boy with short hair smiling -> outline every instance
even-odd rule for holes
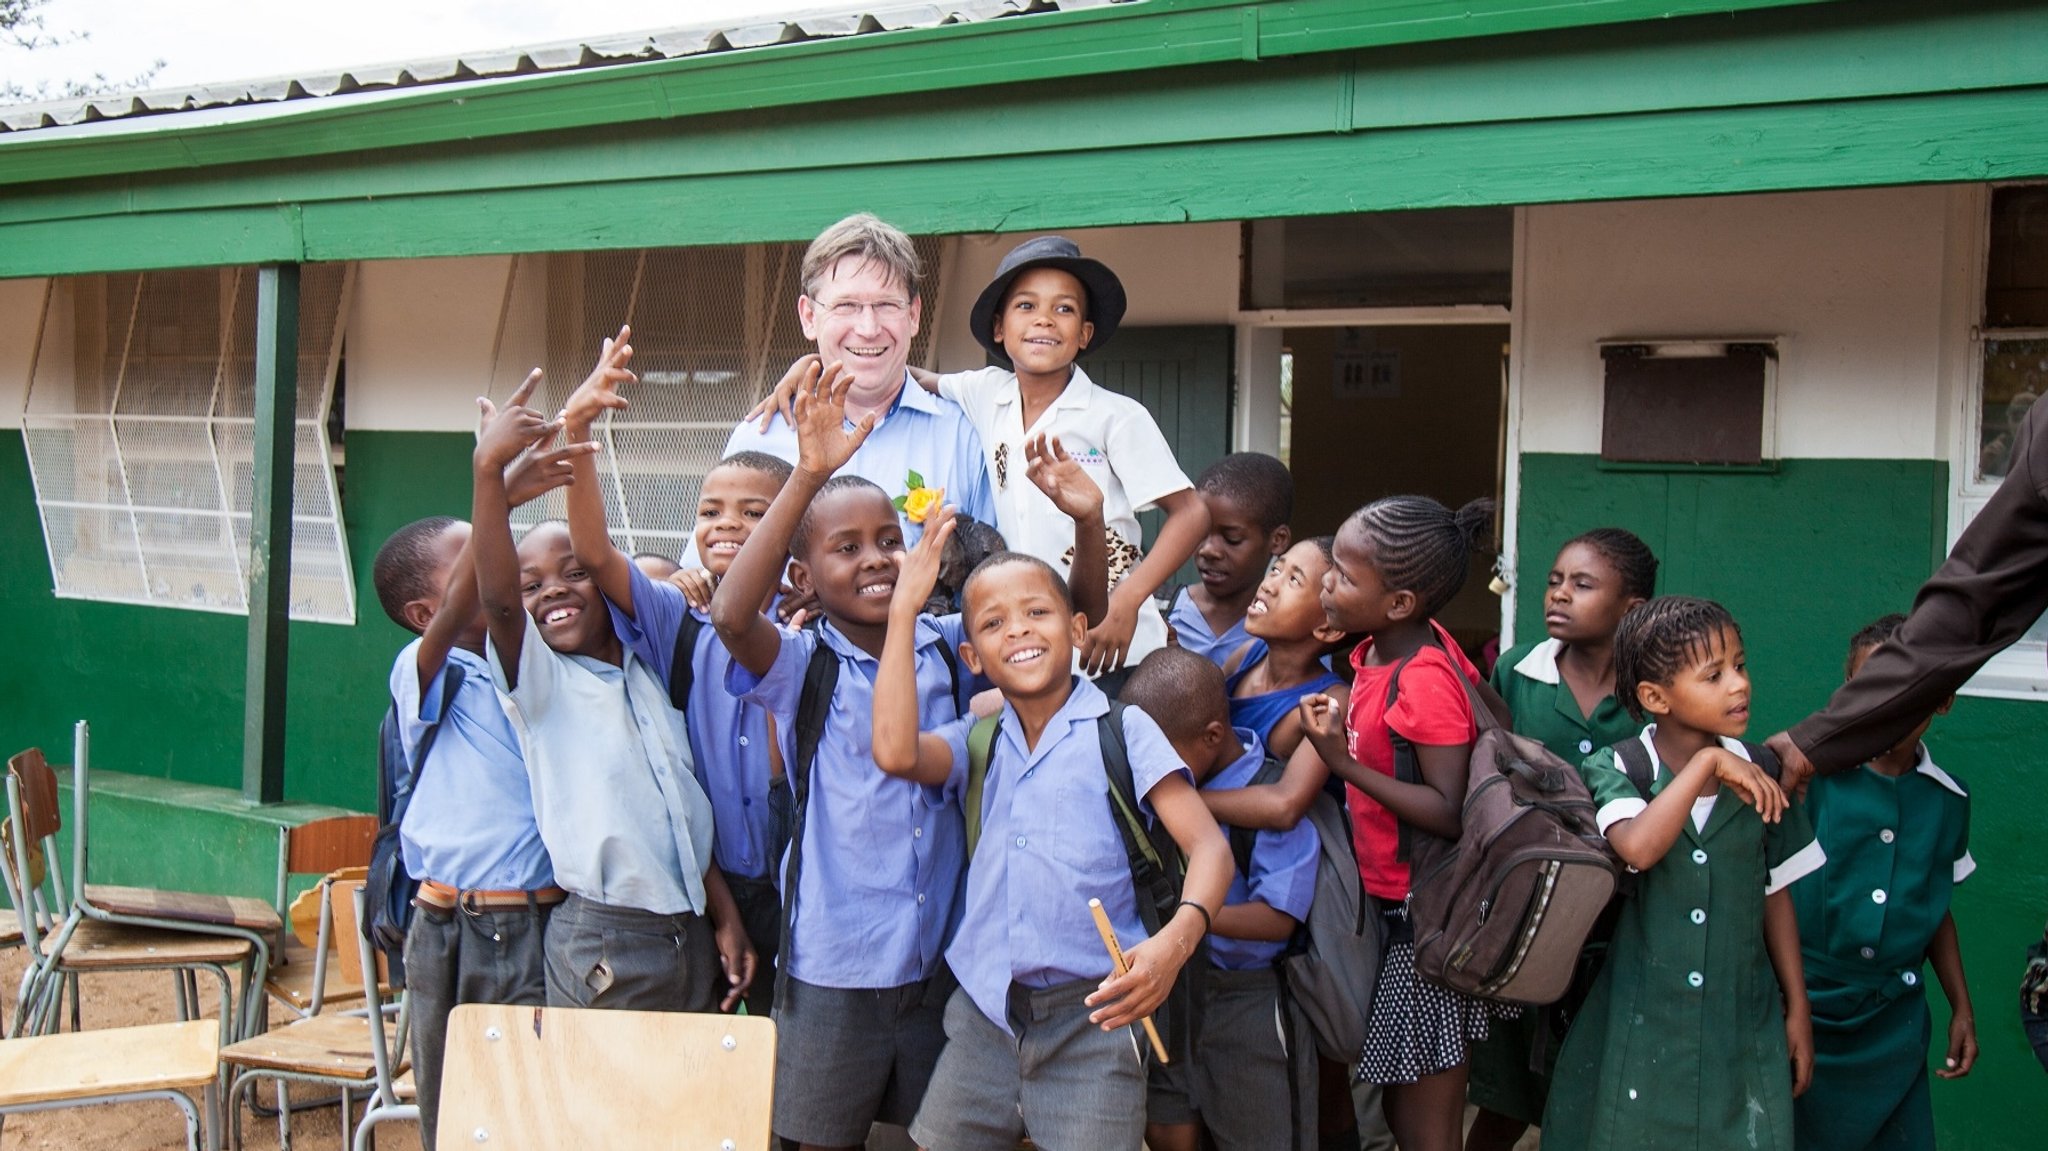
[[[1057,572],[1034,556],[1002,552],[981,563],[965,584],[963,663],[993,681],[1005,699],[981,794],[981,841],[968,869],[964,917],[945,954],[961,985],[945,1008],[947,1044],[911,1132],[921,1146],[949,1151],[1009,1151],[1028,1133],[1041,1147],[1137,1148],[1143,1136],[1147,1070],[1135,1026],[1164,1002],[1183,964],[1193,954],[1230,882],[1230,852],[1171,745],[1143,711],[1113,707],[1095,684],[1072,673],[1073,651],[1088,629]],[[944,516],[905,561],[894,591],[889,636],[876,677],[873,715],[875,760],[883,770],[954,792],[966,786],[968,719],[937,726],[919,716],[907,628],[934,583],[951,519]],[[1188,859],[1180,906],[1156,936],[1145,938],[1124,845],[1110,803],[1103,723],[1118,724],[1141,809],[1163,823]],[[1128,971],[1116,977],[1086,904],[1098,898],[1126,951]]]
[[[1195,485],[1208,514],[1208,529],[1193,553],[1199,582],[1182,589],[1170,606],[1169,619],[1177,645],[1224,666],[1251,641],[1243,629],[1244,617],[1273,561],[1290,547],[1294,484],[1287,466],[1274,457],[1257,452],[1237,452],[1211,464],[1200,475]]]
[[[1153,1151],[1197,1151],[1205,1128],[1218,1151],[1308,1151],[1316,1146],[1316,1061],[1304,1018],[1282,993],[1281,974],[1275,964],[1307,916],[1314,897],[1320,842],[1313,823],[1304,820],[1287,831],[1257,831],[1244,846],[1232,841],[1241,873],[1234,876],[1210,937],[1209,970],[1202,975],[1201,1029],[1188,1062],[1153,1069],[1145,1144]],[[1121,698],[1152,717],[1205,791],[1249,786],[1270,760],[1256,732],[1231,726],[1224,676],[1216,665],[1191,651],[1168,648],[1149,655],[1129,678]]]
[[[527,762],[540,834],[568,897],[554,914],[546,937],[547,998],[553,1006],[710,1011],[728,986],[727,1003],[736,1001],[752,975],[754,957],[722,877],[710,861],[712,831],[710,806],[695,778],[683,724],[653,674],[623,645],[587,566],[574,553],[569,528],[555,521],[537,525],[514,547],[503,471],[524,449],[560,426],[514,403],[487,427],[475,451],[472,542],[494,676]],[[595,373],[623,370],[609,341]]]
[[[783,892],[788,908],[776,1016],[780,1029],[774,1131],[809,1148],[858,1147],[874,1121],[906,1124],[919,1107],[944,1038],[940,1014],[953,983],[944,976],[940,954],[952,923],[961,874],[963,830],[955,784],[878,769],[870,740],[877,658],[898,649],[908,672],[906,703],[915,721],[935,728],[953,721],[963,710],[950,648],[961,641],[960,616],[891,615],[904,539],[895,510],[883,489],[857,476],[834,476],[874,426],[872,412],[848,432],[844,410],[850,381],[836,365],[822,374],[811,364],[794,392],[800,463],[736,557],[713,599],[712,620],[734,657],[727,687],[766,706],[783,728],[797,729],[806,706],[805,693],[831,675],[830,709],[817,732],[793,730],[791,770],[797,808]],[[1100,528],[1100,493],[1092,496],[1076,464],[1039,455],[1032,472],[1088,528]],[[761,612],[786,559],[796,592],[815,595],[825,618],[815,632],[775,626]],[[954,528],[950,508],[924,536],[934,556]],[[1101,581],[1104,548],[1092,546],[1079,561]],[[801,761],[808,736],[816,762]]]
[[[714,858],[731,891],[761,972],[770,968],[777,952],[781,909],[771,872],[781,852],[771,793],[781,784],[783,756],[763,707],[727,693],[724,683],[733,658],[709,624],[708,613],[691,608],[684,593],[647,569],[638,556],[630,560],[611,542],[595,463],[586,456],[578,459],[577,483],[567,501],[572,544],[610,606],[621,641],[656,674],[683,717],[696,776],[710,800],[714,829]],[[702,479],[693,544],[711,576],[722,577],[792,471],[786,461],[758,452],[741,452],[714,466]],[[631,356],[630,328],[621,328],[612,366],[594,373],[570,396],[563,413],[565,438],[572,443],[590,442],[591,426],[608,411],[628,407],[616,386],[634,377],[624,368]],[[774,979],[754,978],[745,998],[749,1013],[767,1015],[772,1007]]]

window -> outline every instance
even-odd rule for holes
[[[1999,187],[1991,190],[1979,320],[1973,331],[1968,457],[1956,462],[1961,476],[1950,542],[1979,511],[2004,478],[2019,424],[2048,384],[2048,185]],[[2043,617],[2015,645],[1993,658],[1965,689],[1971,694],[2039,698],[2048,693],[2048,617]]]
[[[1305,309],[1509,304],[1511,292],[1514,223],[1512,209],[1487,207],[1413,210],[1261,220],[1247,233],[1248,267],[1267,258],[1260,245],[1279,246],[1278,298],[1258,298],[1262,293],[1253,289],[1247,307]]]
[[[795,312],[803,244],[789,243],[524,255],[516,265],[501,321],[491,392],[502,399],[538,364],[546,378],[531,404],[540,411],[558,411],[594,363],[601,340],[630,322],[638,384],[627,393],[631,408],[608,418],[599,435],[606,448],[597,458],[613,540],[623,551],[681,556],[694,528],[699,483],[718,459],[736,423],[798,356],[816,349],[803,335]],[[938,321],[940,240],[916,240],[924,271],[922,323],[909,362],[927,365]],[[518,527],[566,515],[559,491],[514,512]]]
[[[57,596],[244,613],[253,483],[256,272],[236,267],[61,278],[50,284],[22,427]],[[335,383],[349,276],[345,265],[308,265],[302,272],[290,612],[293,619],[353,623],[355,600],[326,426]]]

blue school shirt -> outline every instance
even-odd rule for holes
[[[1079,980],[1100,981],[1111,973],[1110,961],[1087,904],[1100,899],[1126,951],[1148,938],[1138,915],[1125,848],[1111,810],[1097,722],[1111,708],[1107,697],[1090,681],[1077,678],[1070,695],[1042,732],[1035,750],[1026,750],[1022,723],[1007,702],[982,791],[982,833],[968,871],[964,912],[946,959],[966,992],[987,1018],[1008,1033],[1007,996],[1013,982],[1039,990]],[[1147,796],[1159,781],[1175,773],[1193,779],[1154,721],[1134,706],[1123,711],[1123,725],[1136,792],[1149,816]],[[964,739],[972,717],[950,726],[962,742],[960,775],[964,776]]]
[[[1189,589],[1184,587],[1177,593],[1168,618],[1179,646],[1204,657],[1221,667],[1252,638],[1245,632],[1243,617],[1238,618],[1222,635],[1213,634],[1205,617],[1193,601]]]
[[[501,706],[488,660],[467,650],[452,647],[440,672],[422,689],[418,675],[418,638],[400,652],[389,679],[405,753],[412,762],[425,730],[438,721],[440,726],[426,763],[419,768],[414,792],[400,828],[401,853],[409,874],[466,890],[531,890],[554,885],[553,871],[537,825],[531,789],[519,739]],[[451,666],[460,666],[465,677],[452,698],[445,694]]]
[[[538,825],[561,888],[588,901],[668,915],[707,911],[704,879],[714,835],[710,805],[696,777],[681,715],[670,706],[664,687],[629,648],[618,667],[585,655],[557,652],[548,646],[527,613],[520,615],[524,631],[517,663],[517,687],[505,692],[501,654],[494,644],[487,645],[501,704],[519,735],[526,759]]]
[[[923,980],[935,972],[955,910],[964,856],[964,824],[958,799],[965,767],[944,787],[929,787],[882,772],[871,755],[876,658],[857,648],[827,620],[814,631],[779,627],[782,639],[774,664],[759,678],[735,661],[726,673],[728,691],[768,709],[780,730],[793,732],[807,666],[817,643],[825,643],[841,661],[829,716],[810,774],[801,871],[788,944],[779,959],[792,977],[817,986],[855,989],[896,987]],[[962,632],[957,615],[919,618],[916,658],[920,729],[930,731],[955,722],[961,714],[940,644],[958,646]],[[951,735],[957,764],[965,765],[965,727]]]
[[[977,520],[994,526],[998,519],[982,441],[958,404],[926,392],[906,375],[904,386],[875,429],[837,474],[860,476],[880,486],[892,499],[907,493],[906,476],[915,470],[928,488],[944,488],[946,501]],[[721,458],[746,450],[762,451],[795,464],[800,456],[795,429],[778,415],[765,432],[758,430],[758,421],[744,421],[732,432]],[[913,546],[922,533],[922,526],[903,519],[906,546]],[[693,538],[682,560],[685,566],[699,565]]]
[[[1232,693],[1229,698],[1229,718],[1234,727],[1250,729],[1262,743],[1270,740],[1272,729],[1285,717],[1294,712],[1300,700],[1307,695],[1326,692],[1343,681],[1336,675],[1327,671],[1322,675],[1298,686],[1241,698],[1234,694],[1237,685],[1251,669],[1264,659],[1262,651],[1226,679],[1226,690]]]
[[[1256,834],[1249,860],[1249,876],[1234,874],[1224,902],[1227,907],[1256,900],[1300,922],[1305,920],[1312,903],[1321,842],[1312,822],[1304,820],[1287,832],[1261,831]],[[1287,941],[1239,940],[1212,933],[1209,938],[1211,964],[1219,969],[1239,971],[1269,968],[1287,947]],[[1247,750],[1238,760],[1214,774],[1202,786],[1205,791],[1247,787],[1265,761],[1266,752],[1259,735],[1240,726],[1234,731]]]
[[[703,612],[695,612],[675,586],[651,580],[634,565],[628,565],[637,618],[629,617],[616,605],[610,605],[613,622],[622,641],[653,670],[665,689],[671,685],[675,645],[686,615],[694,615],[701,624],[692,659],[694,677],[684,719],[698,780],[710,799],[715,829],[714,858],[724,875],[758,880],[768,877],[775,862],[771,857],[770,772],[767,712],[756,704],[736,698],[724,688],[732,657]],[[790,761],[787,727],[782,729],[784,763]]]

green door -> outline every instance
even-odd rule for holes
[[[1120,329],[1102,352],[1081,361],[1097,385],[1138,399],[1151,413],[1191,481],[1205,468],[1229,452],[1233,393],[1231,376],[1233,331],[1229,326],[1178,326]],[[1164,515],[1154,509],[1139,516],[1147,549],[1153,544]],[[1191,563],[1174,578],[1182,583],[1194,580]]]

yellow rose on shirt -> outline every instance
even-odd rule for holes
[[[943,498],[944,488],[926,488],[922,475],[914,470],[907,473],[905,494],[894,498],[891,504],[913,524],[922,524],[934,509],[938,508]]]

